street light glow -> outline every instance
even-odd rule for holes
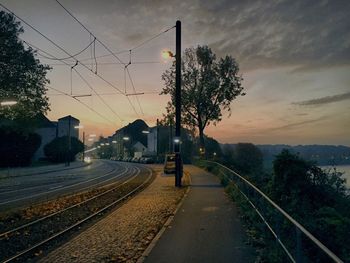
[[[99,145],[103,146],[106,144],[102,143]]]
[[[77,125],[79,126],[74,126],[75,129],[83,129],[85,127],[81,125]]]
[[[180,143],[180,139],[179,138],[175,138],[174,141],[176,144]]]
[[[17,104],[19,102],[15,101],[4,101],[0,103],[2,107],[3,106],[12,106]]]
[[[151,131],[143,130],[142,133],[145,134],[149,134],[150,132]]]
[[[111,145],[109,143],[105,143],[106,147],[107,146]]]
[[[115,144],[118,142],[115,140],[113,140],[112,143]]]
[[[128,137],[123,137],[123,140],[127,141],[131,138]]]
[[[174,57],[174,55],[171,51],[167,50],[163,50],[165,51],[162,51],[162,56],[164,59],[168,59],[172,57]]]

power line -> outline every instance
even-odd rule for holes
[[[134,64],[161,64],[164,62],[160,61],[135,61],[131,63]],[[97,63],[101,66],[102,65],[121,65],[121,63],[119,62],[102,62]],[[48,65],[53,66],[64,66],[67,64],[61,63],[48,63]],[[41,57],[45,59],[51,59],[47,57],[40,54]]]
[[[101,41],[88,29],[73,15],[70,11],[66,8],[57,0],[55,0],[71,17],[75,20],[88,32],[105,48],[108,51],[120,62],[123,63],[123,61],[110,50],[105,44]]]
[[[40,35],[44,38],[69,56],[72,56],[75,60],[79,62],[79,64],[83,66],[87,69],[92,72],[101,79],[109,85],[118,91],[122,94],[125,95],[121,90],[111,83],[98,74],[94,72],[87,66],[80,61],[75,57],[73,56],[68,52],[52,40],[42,33],[37,29],[28,23],[13,12],[2,4],[0,2],[0,6],[4,8],[6,10],[14,15],[14,16],[25,24]]]
[[[139,48],[144,45],[156,38],[157,38],[163,34],[167,32],[176,27],[177,26],[173,26],[157,34],[142,42],[129,50],[132,51]]]
[[[137,45],[132,48],[128,50],[124,50],[115,52],[111,52],[114,54],[120,54],[129,52],[129,53],[137,49],[146,44],[152,40],[159,37],[160,36],[165,33],[176,27],[177,26],[173,26],[151,37],[150,38],[143,41]],[[104,55],[98,56],[95,58],[100,58],[104,57],[111,56],[111,54],[106,54]],[[91,58],[84,58],[86,59],[82,59],[82,61],[91,60]],[[119,63],[125,65],[124,61],[123,63]],[[135,64],[134,62],[131,64]]]
[[[79,55],[89,48],[95,41],[94,39],[93,41],[92,41],[83,49],[77,53],[68,57],[60,58],[50,58],[46,57],[47,59],[56,60],[60,61],[69,59]]]
[[[115,123],[104,116],[88,105],[77,98],[59,90],[51,87],[48,87],[48,88],[53,90],[57,92],[62,94],[63,95],[67,96],[77,101],[92,111],[98,115],[102,118],[106,120],[112,124],[115,125]]]
[[[132,79],[131,76],[131,75],[128,68],[126,66],[126,70],[129,77],[129,79],[131,83],[133,90],[135,94],[137,93]],[[138,96],[136,96],[136,99],[140,109],[141,112],[144,116],[144,113],[138,98]]]
[[[63,61],[67,66],[70,66],[72,72],[73,69],[78,75],[88,86],[101,100],[117,117],[122,121],[124,120],[120,117],[120,115],[115,112],[105,101],[96,91],[80,73],[75,68],[76,65],[78,65],[77,63],[73,66],[72,67],[67,63]],[[27,42],[23,40],[22,40],[23,42],[27,44],[27,45],[39,50],[47,55],[52,57],[55,58],[55,56],[39,48],[34,45]],[[76,96],[73,96],[71,93],[72,97],[76,98]],[[71,90],[72,92],[72,88],[71,86]]]
[[[84,77],[75,69],[74,69],[75,71],[78,75],[90,88],[100,99],[116,116],[121,120],[119,121],[123,121],[123,120],[120,116],[120,115],[115,112],[96,91]]]

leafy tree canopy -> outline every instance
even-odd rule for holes
[[[4,129],[0,128],[0,167],[4,167],[25,166],[29,165],[34,154],[39,147],[41,142],[41,138],[38,134],[32,133],[25,134],[21,132]]]
[[[40,64],[39,60],[35,58],[35,52],[31,48],[25,49],[23,43],[19,38],[19,34],[23,33],[23,29],[18,21],[16,21],[13,15],[0,10],[0,101],[13,100],[19,102],[13,106],[0,106],[0,120],[9,120],[22,121],[33,118],[40,113],[46,113],[49,109],[49,104],[45,86],[49,81],[46,77],[47,72],[50,68],[48,66]]]
[[[231,114],[231,103],[238,95],[245,95],[241,83],[242,78],[238,76],[239,66],[235,59],[230,56],[218,59],[217,60],[216,56],[208,46],[199,46],[195,48],[186,49],[182,58],[182,120],[183,124],[191,129],[198,128],[201,146],[204,147],[204,130],[209,124],[213,123],[214,125],[222,120],[223,111],[227,111]],[[165,84],[162,94],[169,94],[172,100],[167,105],[167,116],[174,116],[175,94],[175,62],[171,68],[163,73],[162,78]]]
[[[60,137],[56,138],[49,143],[44,146],[44,152],[46,156],[50,161],[55,162],[63,162],[68,161],[68,155],[69,157],[69,161],[73,161],[78,153],[83,151],[84,147],[83,143],[76,138],[75,137],[71,137],[71,149],[69,155],[68,152],[69,152],[68,147],[68,137],[66,136],[62,136],[64,137]]]

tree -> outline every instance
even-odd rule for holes
[[[271,198],[275,201],[293,217],[299,221],[306,229],[315,234],[320,241],[346,262],[350,261],[350,243],[347,242],[350,229],[350,196],[341,173],[335,170],[323,170],[311,162],[306,161],[299,156],[291,153],[287,150],[283,150],[275,159],[273,163],[274,172],[270,182],[268,191]],[[307,253],[310,258],[310,262],[329,262],[329,258],[318,252],[315,246],[310,246],[306,241],[304,245]],[[287,237],[291,236],[295,230],[288,228],[286,223],[280,230]]]
[[[222,120],[223,111],[231,112],[230,104],[238,95],[245,95],[241,82],[242,78],[238,75],[239,67],[235,59],[230,56],[217,60],[216,56],[208,46],[199,46],[196,48],[190,48],[185,50],[182,60],[182,116],[183,124],[191,129],[198,128],[201,148],[205,148],[204,135],[204,129],[212,123],[215,125]],[[175,98],[175,62],[170,69],[165,71],[162,76],[165,86],[161,94],[169,94],[172,101],[168,103],[167,110],[167,115],[173,116],[174,112]]]
[[[260,180],[263,174],[263,155],[258,147],[251,143],[238,143],[234,148],[234,167],[241,173],[247,176],[255,182]]]
[[[18,131],[14,131],[0,128],[0,167],[26,166],[29,165],[34,154],[39,147],[41,142],[41,138],[38,134],[32,133],[23,133]]]
[[[35,58],[35,52],[31,48],[25,49],[23,43],[19,38],[19,34],[23,33],[23,29],[18,21],[16,21],[13,15],[0,10],[0,100],[14,100],[18,102],[16,105],[9,107],[0,107],[0,120],[11,120],[17,122],[25,121],[31,119],[40,113],[45,114],[49,109],[48,97],[46,95],[46,90],[45,85],[50,82],[46,77],[47,72],[50,68],[49,66],[40,64],[39,60]]]
[[[44,146],[44,152],[48,159],[53,162],[63,162],[68,161],[68,157],[70,162],[75,160],[75,158],[76,154],[83,151],[84,147],[83,143],[76,138],[74,137],[71,138],[71,148],[69,156],[68,155],[68,137],[66,136],[62,136],[64,137],[60,137],[56,138],[49,143]]]

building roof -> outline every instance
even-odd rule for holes
[[[41,128],[56,128],[56,124],[55,123],[50,121],[44,114],[38,114],[34,119],[36,126],[36,127]]]
[[[69,115],[58,119],[59,121],[62,120],[69,120],[70,117],[72,121],[73,120],[80,122],[80,120],[76,118],[72,117],[74,116]]]

